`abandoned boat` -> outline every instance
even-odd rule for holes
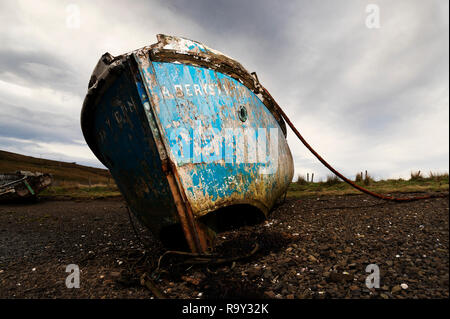
[[[206,252],[210,238],[225,224],[254,214],[264,217],[286,191],[293,177],[293,159],[286,140],[286,126],[273,100],[261,85],[255,73],[251,74],[236,61],[198,42],[178,37],[157,35],[158,43],[115,57],[107,53],[102,56],[92,74],[81,114],[81,127],[87,143],[96,156],[110,171],[133,214],[147,227],[161,237],[174,235],[168,231],[175,226],[181,228],[189,248],[194,252]]]
[[[0,174],[0,201],[13,201],[31,199],[36,197],[36,195],[47,187],[52,184],[52,178],[50,174],[37,172],[35,173],[27,171],[18,171],[13,173],[4,173]]]

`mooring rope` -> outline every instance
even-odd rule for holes
[[[129,218],[129,220],[135,235],[138,240],[143,246],[146,249],[150,251],[151,250],[149,246],[146,243],[140,236],[138,232],[132,219],[132,214],[128,205],[124,206],[126,207]]]
[[[263,87],[261,87],[269,97],[271,97],[278,111],[292,130],[308,150],[326,167],[337,176],[350,185],[355,188],[364,193],[379,199],[398,202],[404,202],[420,200],[428,199],[433,198],[443,198],[448,197],[448,194],[430,194],[422,196],[404,197],[398,197],[385,195],[373,192],[355,183],[346,177],[334,168],[326,161],[313,149],[296,128],[290,120],[286,114],[281,108],[275,101],[268,91]]]

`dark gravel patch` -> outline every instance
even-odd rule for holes
[[[406,298],[449,298],[449,200],[445,198],[398,204],[378,201],[363,195],[351,196],[330,196],[288,201],[275,209],[268,220],[261,224],[223,233],[218,236],[215,253],[226,256],[246,255],[257,243],[260,249],[251,256],[241,260],[215,265],[180,265],[180,257],[167,257],[161,263],[162,272],[157,274],[156,283],[160,290],[170,298]],[[89,201],[42,201],[35,204],[0,205],[0,298],[152,298],[154,294],[140,285],[139,277],[143,272],[152,273],[164,249],[150,234],[137,226],[146,247],[137,239],[130,224],[125,204],[119,200],[93,200]],[[77,264],[81,270],[81,288],[68,290],[65,285],[67,264]],[[368,289],[365,284],[367,274],[365,270],[368,264],[378,264],[381,280],[380,289]]]

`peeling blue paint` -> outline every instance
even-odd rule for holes
[[[179,169],[182,182],[192,206],[196,207],[196,201],[201,201],[207,198],[211,203],[226,202],[228,198],[236,198],[243,202],[254,195],[255,189],[254,184],[262,184],[266,194],[258,194],[261,205],[269,209],[278,195],[286,188],[292,178],[285,171],[276,174],[284,174],[286,178],[278,176],[260,174],[261,168],[276,165],[279,158],[269,155],[262,161],[254,163],[240,163],[237,159],[237,140],[241,140],[246,129],[253,129],[257,140],[259,136],[258,129],[277,129],[281,152],[290,155],[288,147],[279,125],[271,113],[256,95],[241,83],[227,75],[210,69],[183,64],[161,62],[143,61],[138,58],[145,81],[153,98],[152,104],[156,112],[164,140]],[[231,144],[226,142],[225,137],[220,144],[221,151],[213,153],[210,157],[203,152],[199,153],[195,148],[202,149],[210,144],[216,134],[224,134],[227,129],[238,130]],[[202,134],[200,142],[196,137],[196,133],[199,129],[204,130],[215,129],[215,134]],[[248,120],[243,122],[238,115],[242,106],[246,107]],[[183,138],[173,132],[184,132]],[[182,167],[188,167],[185,171]]]

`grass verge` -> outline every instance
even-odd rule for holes
[[[448,174],[430,174],[430,177],[411,178],[410,180],[394,179],[375,181],[371,180],[368,187],[363,178],[356,181],[357,184],[367,188],[372,191],[383,194],[398,193],[423,192],[436,192],[449,191],[449,179]],[[328,178],[326,182],[306,183],[291,183],[288,189],[287,198],[298,198],[314,196],[360,194],[362,193],[346,183],[337,179]]]
[[[73,185],[71,186],[51,186],[41,192],[39,195],[40,198],[58,200],[71,199],[69,200],[87,199],[114,198],[116,197],[119,198],[121,195],[117,187],[115,186],[103,186],[105,185],[97,186],[99,185],[93,186]]]

